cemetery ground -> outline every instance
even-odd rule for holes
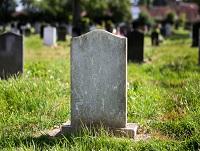
[[[149,36],[145,38],[145,55],[146,63],[142,64],[138,64],[128,63],[128,122],[134,122],[140,124],[139,133],[144,134],[150,134],[150,138],[146,140],[136,141],[126,138],[118,138],[113,136],[101,128],[98,133],[92,133],[86,129],[82,135],[74,136],[69,136],[59,139],[49,140],[46,136],[37,138],[36,136],[45,130],[52,129],[55,125],[59,125],[70,119],[70,42],[60,42],[56,48],[51,48],[44,46],[38,36],[35,35],[24,39],[25,46],[24,50],[25,54],[25,71],[24,75],[18,78],[12,78],[6,81],[1,79],[0,84],[0,150],[143,150],[198,150],[200,146],[200,68],[197,64],[198,60],[198,48],[191,48],[191,42],[188,31],[178,30],[175,35],[168,39],[158,47],[152,47]]]

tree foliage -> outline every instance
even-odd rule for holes
[[[81,10],[82,12],[86,12],[86,17],[90,18],[90,20],[94,21],[108,19],[113,21],[114,22],[120,22],[129,20],[131,18],[130,9],[130,1],[128,0],[80,0],[81,6]],[[39,0],[41,1],[33,0],[20,0],[30,13],[30,10],[35,13],[40,13],[41,15],[39,16],[45,16],[44,20],[58,20],[69,21],[69,19],[72,14],[73,3],[72,5],[73,0]]]
[[[200,7],[200,0],[182,0],[185,2],[192,2],[198,4]]]
[[[6,22],[10,21],[12,16],[11,16],[14,11],[15,13],[15,9],[17,5],[16,0],[2,0],[0,4],[0,21],[2,22]]]

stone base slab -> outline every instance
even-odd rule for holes
[[[124,128],[108,128],[110,132],[116,136],[122,137],[126,137],[130,138],[135,139],[137,135],[138,124],[134,123],[127,123],[127,126]],[[57,128],[54,129],[48,132],[47,135],[48,136],[51,138],[59,137],[68,135],[72,135],[76,133],[82,129],[80,128],[78,129],[73,127],[68,123],[64,123],[61,127]]]

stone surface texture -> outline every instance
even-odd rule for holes
[[[95,30],[79,37],[73,38],[72,42],[71,57],[71,101],[71,121],[72,127],[78,127],[83,124],[86,125],[96,125],[103,124],[103,125],[115,128],[121,128],[126,127],[127,115],[126,91],[127,69],[127,59],[126,38],[119,37],[112,34],[108,32],[101,30]]]
[[[9,32],[1,35],[0,36],[0,78],[8,78],[9,76],[16,75],[20,73],[23,73],[23,37],[19,35]]]
[[[72,39],[71,56],[71,120],[61,126],[54,129],[46,134],[51,138],[53,138],[65,135],[73,135],[78,133],[86,127],[90,129],[91,128],[98,131],[99,128],[104,128],[113,134],[117,136],[123,136],[133,138],[135,139],[137,133],[138,125],[134,123],[127,123],[127,91],[126,87],[127,81],[127,42],[126,38],[116,36],[110,33],[103,30],[95,30],[86,34]]]
[[[44,44],[48,46],[56,46],[56,41],[57,37],[56,28],[54,27],[48,26],[44,28]]]

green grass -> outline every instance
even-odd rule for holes
[[[151,134],[151,138],[144,141],[135,141],[125,138],[117,138],[102,130],[98,133],[92,133],[88,131],[81,135],[76,135],[54,140],[50,140],[45,137],[36,138],[35,135],[47,129],[52,129],[55,125],[59,125],[66,121],[70,118],[70,54],[69,50],[70,40],[64,43],[60,42],[56,48],[51,48],[44,46],[38,36],[33,36],[24,39],[25,49],[25,71],[24,75],[18,78],[12,78],[6,81],[1,79],[0,84],[0,150],[103,150],[123,150],[150,150],[154,151],[161,150],[200,150],[200,68],[197,64],[198,56],[198,48],[190,48],[191,42],[187,32],[180,30],[175,35],[170,38],[165,40],[159,47],[152,47],[148,36],[145,40],[145,52],[146,64],[128,64],[128,121],[139,123],[141,127],[139,132]]]

